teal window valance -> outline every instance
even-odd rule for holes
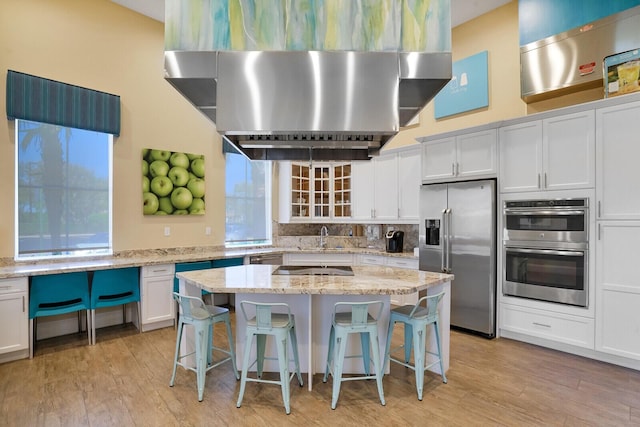
[[[6,108],[8,120],[20,119],[74,128],[83,129],[112,134],[116,136],[120,135],[121,119],[120,97],[115,95],[43,78],[19,72],[8,70],[6,89]]]

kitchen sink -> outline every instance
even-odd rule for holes
[[[343,276],[353,276],[354,274],[351,266],[291,266],[281,265],[273,273],[273,275],[320,275]]]

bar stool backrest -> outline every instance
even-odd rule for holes
[[[367,325],[369,321],[369,309],[371,306],[375,312],[376,308],[378,313],[374,316],[374,320],[380,318],[383,306],[383,301],[369,301],[367,302],[337,302],[334,306],[333,320],[334,326],[336,323],[336,315],[339,314],[342,307],[349,307],[351,311],[351,321],[350,326],[355,327],[363,327]],[[340,321],[341,326],[345,324]]]
[[[189,323],[195,320],[204,320],[210,317],[210,313],[207,309],[206,306],[201,298],[183,295],[176,292],[173,293],[174,298],[179,304],[181,311],[181,315],[186,323]]]
[[[242,313],[246,322],[251,321],[247,313],[247,307],[250,306],[255,309],[255,328],[268,330],[273,328],[272,322],[274,317],[272,311],[274,307],[286,307],[286,314],[288,318],[288,325],[292,325],[291,311],[289,305],[286,303],[261,303],[249,301],[241,301],[240,305]],[[287,325],[278,325],[279,328]]]
[[[444,295],[444,291],[434,295],[425,296],[419,299],[419,300],[409,314],[409,318],[423,318],[428,317],[429,323],[437,318],[438,314],[438,310],[439,304],[442,299]]]

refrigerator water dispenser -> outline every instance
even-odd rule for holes
[[[440,219],[425,219],[426,237],[426,245],[433,246],[440,246]]]

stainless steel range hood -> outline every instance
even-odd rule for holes
[[[380,148],[404,126],[409,123],[451,78],[451,53],[311,51],[165,51],[165,78],[196,107],[216,124],[217,131],[251,159],[276,160],[365,160],[378,154]]]

